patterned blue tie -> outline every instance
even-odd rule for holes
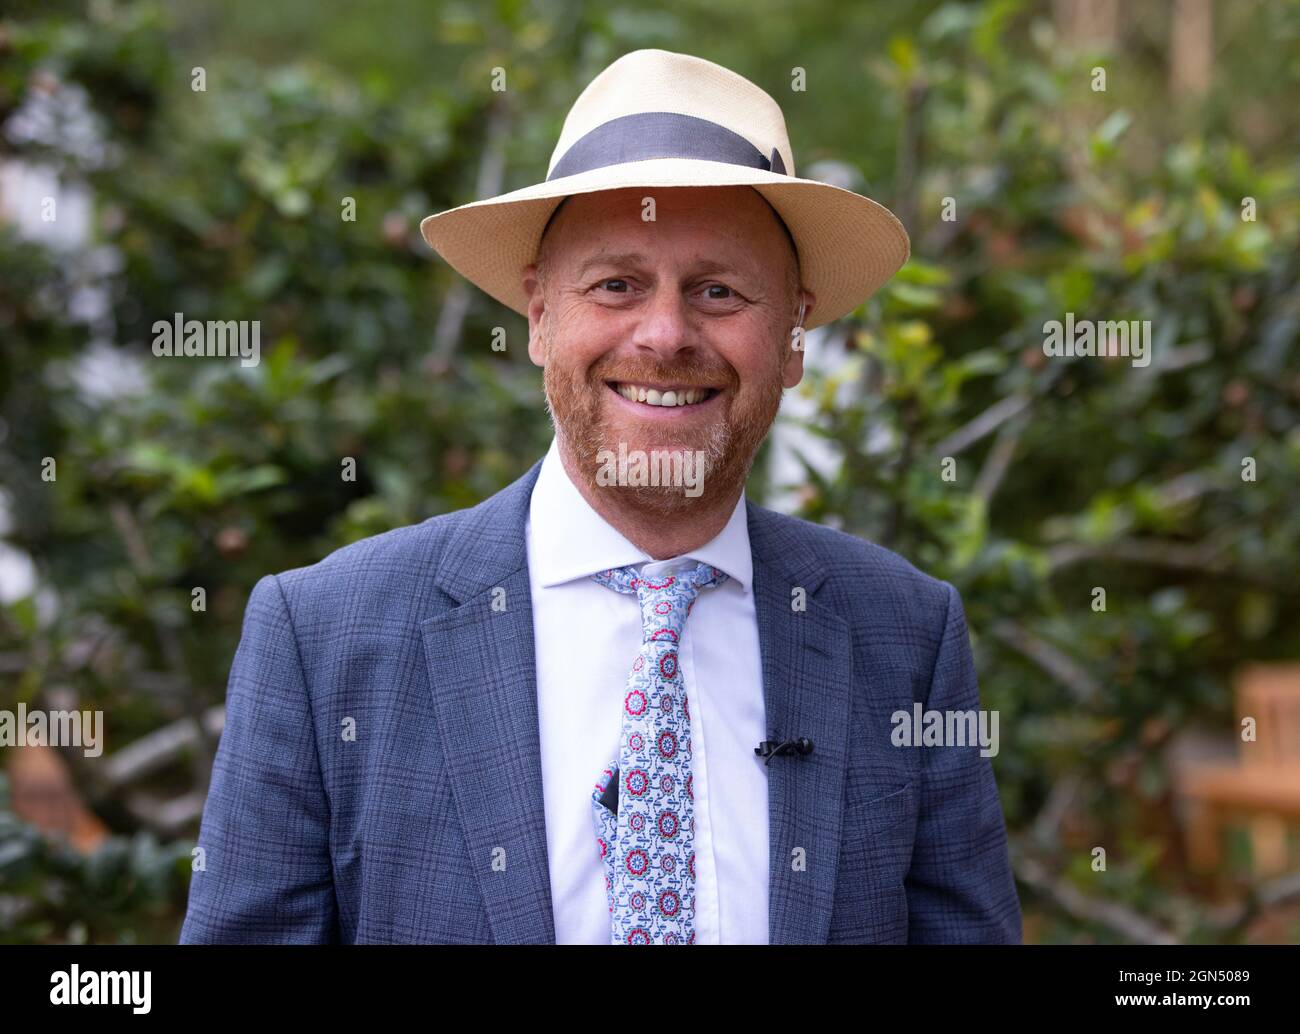
[[[643,644],[632,666],[622,704],[622,728],[619,757],[603,770],[592,796],[594,822],[605,873],[613,944],[694,943],[695,875],[693,798],[689,707],[677,653],[685,621],[701,589],[724,583],[728,575],[704,563],[655,578],[642,578],[631,566],[592,575],[599,584],[638,597],[642,612]]]

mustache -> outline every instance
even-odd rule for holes
[[[590,368],[589,379],[593,384],[611,381],[626,383],[665,383],[697,388],[729,388],[735,386],[737,380],[734,369],[730,365],[693,360],[687,360],[671,364],[625,358],[608,361],[600,361]]]

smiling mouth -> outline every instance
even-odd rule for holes
[[[720,389],[711,387],[672,385],[657,386],[637,384],[630,382],[606,381],[607,386],[625,399],[647,405],[663,408],[687,407],[705,402],[719,393]]]

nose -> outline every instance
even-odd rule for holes
[[[654,352],[660,360],[671,361],[683,353],[694,351],[694,330],[691,325],[689,305],[675,284],[657,286],[643,306],[640,319],[632,336],[632,344],[641,352]]]

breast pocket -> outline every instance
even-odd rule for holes
[[[913,784],[909,782],[901,787],[864,801],[851,802],[845,806],[845,824],[865,833],[880,834],[897,826],[912,815],[914,798]]]

